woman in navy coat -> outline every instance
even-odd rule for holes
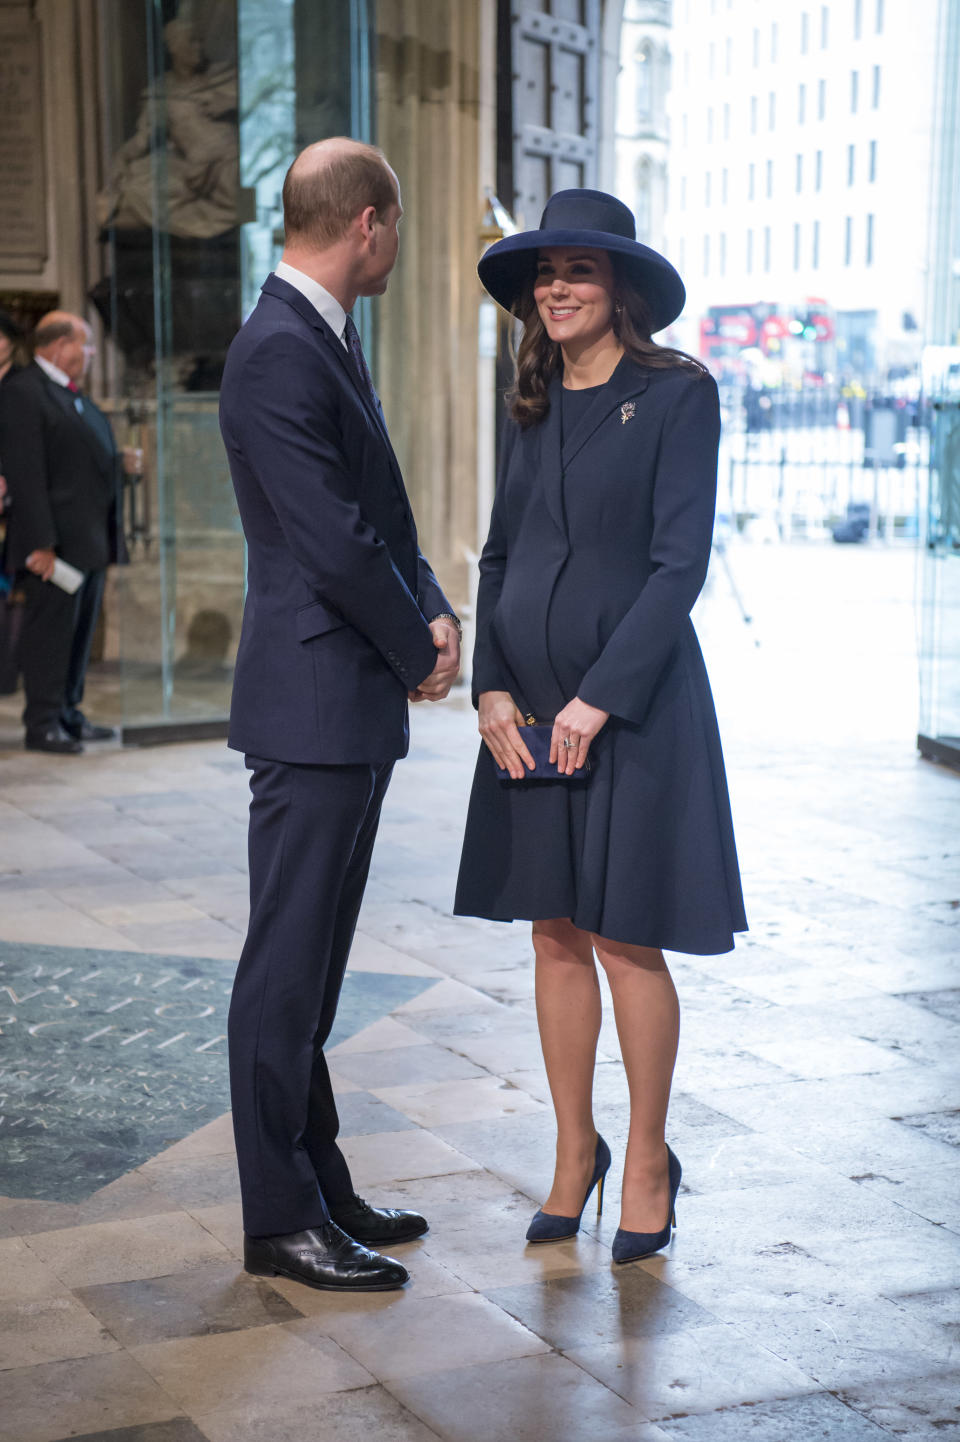
[[[526,1235],[533,1242],[573,1236],[594,1186],[600,1203],[611,1154],[593,1122],[592,1081],[602,1009],[595,956],[608,975],[632,1104],[615,1259],[624,1262],[660,1249],[670,1240],[681,1165],[665,1142],[665,1123],[678,1036],[679,1002],[662,950],[711,955],[727,951],[746,926],[721,747],[707,675],[689,614],[708,571],[715,505],[719,410],[716,384],[700,363],[649,338],[677,317],[685,300],[681,279],[665,259],[636,241],[632,214],[611,195],[575,189],[550,198],[539,229],[502,239],[483,256],[479,274],[490,294],[524,323],[489,539],[481,557],[473,683],[483,741],[472,790],[455,907],[457,914],[533,921],[538,1022],[559,1131],[553,1188]],[[528,721],[552,724],[547,779],[533,779],[534,759],[523,737]]]

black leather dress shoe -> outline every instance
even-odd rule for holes
[[[259,1276],[283,1276],[318,1289],[340,1291],[378,1291],[398,1289],[408,1281],[408,1272],[399,1262],[370,1250],[349,1237],[335,1224],[330,1222],[313,1229],[278,1236],[244,1238],[244,1267],[247,1272]]]
[[[428,1229],[427,1221],[415,1211],[373,1207],[355,1194],[350,1202],[330,1207],[330,1214],[335,1224],[357,1241],[365,1245],[397,1244],[423,1235]]]
[[[53,754],[74,755],[83,753],[83,745],[69,734],[57,723],[41,731],[28,731],[25,736],[25,748],[29,750],[48,752]]]
[[[96,742],[114,739],[116,733],[114,728],[95,724],[89,721],[84,717],[79,722],[62,720],[61,725],[64,731],[76,740],[83,742]]]

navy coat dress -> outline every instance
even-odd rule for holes
[[[747,929],[722,754],[709,682],[689,614],[704,582],[710,554],[716,491],[719,403],[713,378],[682,367],[649,371],[625,356],[567,436],[561,436],[561,380],[553,380],[547,418],[524,431],[509,421],[489,537],[481,558],[473,691],[508,690],[524,712],[548,722],[575,696],[611,714],[591,748],[592,771],[588,780],[500,781],[486,746],[481,745],[471,797],[454,911],[499,920],[570,917],[576,926],[612,940],[696,954],[719,954],[733,948],[733,933]]]

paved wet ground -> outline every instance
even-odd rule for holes
[[[349,1299],[249,1278],[239,1271],[240,1217],[222,1070],[222,1001],[244,929],[245,772],[218,742],[60,759],[0,750],[0,1040],[4,1078],[0,1135],[0,1440],[38,1442],[81,1436],[123,1442],[381,1442],[552,1442],[557,1439],[630,1442],[874,1442],[960,1437],[960,776],[915,758],[914,559],[907,551],[774,548],[730,554],[752,623],[744,626],[721,566],[698,616],[721,716],[752,930],[727,957],[672,959],[685,1015],[669,1139],[685,1165],[675,1241],[662,1256],[614,1270],[610,1257],[628,1112],[612,1020],[603,1027],[596,1114],[615,1156],[602,1219],[589,1214],[577,1241],[528,1250],[522,1233],[550,1182],[553,1130],[536,1035],[528,931],[448,916],[474,745],[473,716],[465,702],[415,712],[414,747],[391,789],[333,1056],[348,1152],[362,1194],[424,1209],[432,1230],[399,1251],[413,1275],[405,1292]]]

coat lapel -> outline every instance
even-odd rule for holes
[[[109,477],[112,467],[113,459],[105,450],[99,437],[77,408],[77,402],[87,404],[84,398],[75,394],[46,375],[41,368],[37,367],[48,395],[71,421],[77,434],[81,436],[93,455],[100,469]]]
[[[539,430],[540,449],[539,467],[547,509],[558,529],[566,536],[562,488],[563,466],[561,451],[562,424],[561,419],[561,380],[556,376],[549,385],[550,408]]]
[[[561,466],[564,470],[587,442],[602,425],[615,425],[635,423],[629,404],[647,388],[649,377],[635,362],[623,356],[609,381],[598,394],[569,437],[565,438],[561,456]],[[560,405],[560,397],[558,393],[556,407]],[[551,414],[555,407],[551,399]],[[560,381],[553,382],[559,387]]]
[[[375,424],[385,444],[396,480],[405,499],[406,495],[399,464],[390,440],[382,410],[379,404],[375,407],[360,379],[345,346],[309,300],[295,287],[271,272],[261,287],[262,292],[273,296],[288,304],[313,328],[317,331],[348,378],[368,414]]]
[[[309,324],[320,334],[353,386],[370,416],[385,433],[385,423],[379,410],[375,408],[362,383],[347,350],[340,339],[310,301],[300,291],[281,278],[271,273],[261,287],[262,291],[286,302]]]

